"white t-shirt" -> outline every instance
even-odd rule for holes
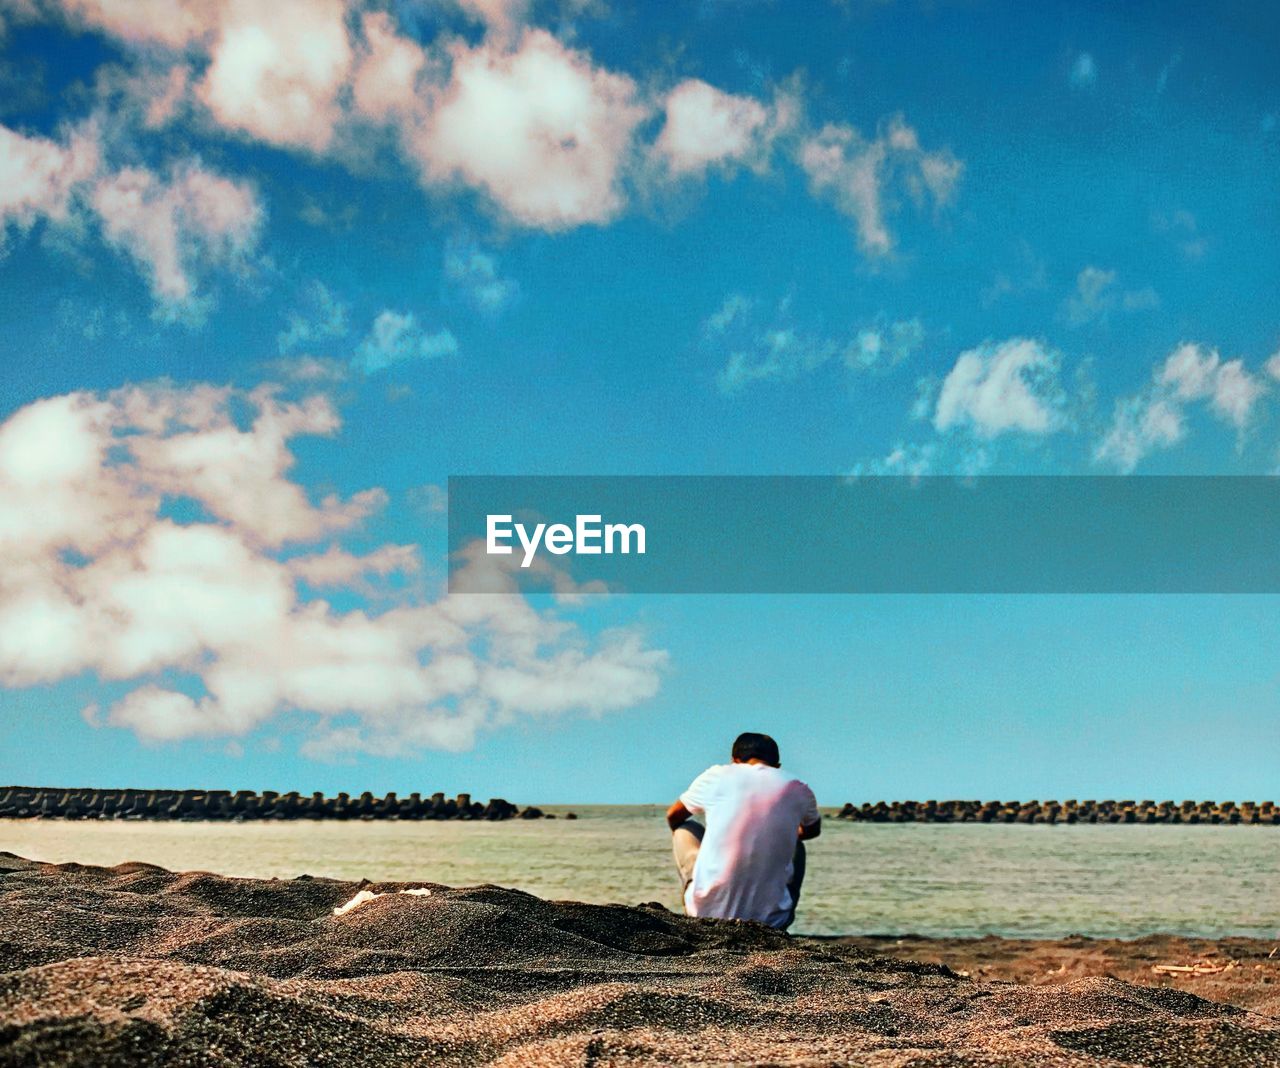
[[[798,827],[815,824],[820,818],[814,794],[806,784],[776,768],[760,764],[739,763],[713,766],[698,776],[679,799],[690,813],[704,816],[705,832],[685,897],[687,912],[694,916],[758,920],[778,927],[785,923],[794,905],[787,887],[792,877]]]

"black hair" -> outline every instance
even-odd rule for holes
[[[776,741],[769,735],[753,732],[744,732],[734,741],[731,753],[733,759],[746,762],[753,758],[758,759],[764,763],[774,767],[780,767],[779,749]]]

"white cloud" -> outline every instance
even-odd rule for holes
[[[1218,352],[1193,343],[1183,343],[1172,352],[1155,376],[1158,385],[1172,391],[1175,398],[1180,401],[1209,400],[1214,413],[1240,431],[1248,424],[1255,404],[1265,391],[1264,382],[1244,369],[1243,360],[1221,361]]]
[[[673,175],[701,175],[711,166],[754,160],[759,163],[767,150],[770,112],[754,98],[728,94],[700,80],[689,79],[676,86],[665,98],[665,122],[653,148]]]
[[[484,24],[491,34],[508,40],[523,23],[527,16],[531,0],[452,0],[460,9]]]
[[[1160,305],[1159,295],[1153,287],[1149,285],[1136,290],[1125,291],[1121,299],[1121,308],[1127,312],[1133,312],[1157,309]]]
[[[475,309],[494,316],[508,307],[518,299],[521,290],[517,281],[502,275],[496,256],[465,239],[454,239],[446,245],[443,263],[443,272],[447,283],[459,292]]]
[[[282,357],[278,359],[264,362],[263,369],[278,380],[293,383],[300,383],[312,387],[342,382],[349,378],[351,370],[349,363],[340,361],[332,357],[319,357],[308,355]]]
[[[61,9],[69,21],[107,34],[133,44],[158,44],[174,48],[179,48],[212,33],[216,27],[223,4],[217,0],[59,0],[47,6]]]
[[[1062,302],[1061,317],[1071,326],[1081,326],[1091,322],[1106,322],[1112,313],[1119,310],[1129,313],[1153,309],[1159,306],[1159,297],[1152,286],[1127,291],[1118,285],[1118,272],[1089,265],[1082,269],[1077,276],[1075,290]]]
[[[1157,448],[1167,448],[1182,440],[1186,432],[1181,407],[1165,398],[1140,396],[1123,399],[1117,402],[1111,427],[1094,451],[1095,461],[1109,462],[1125,473],[1131,472],[1148,453]]]
[[[355,365],[366,373],[374,373],[396,363],[408,360],[430,359],[457,354],[458,344],[452,333],[445,328],[431,333],[421,328],[412,313],[401,313],[388,309],[381,312],[375,319],[369,334],[358,348]]]
[[[841,356],[849,371],[889,370],[910,356],[923,344],[924,328],[918,319],[871,325],[856,331],[852,341],[802,329],[795,322],[788,297],[780,301],[768,322],[762,322],[755,304],[740,293],[729,294],[719,309],[702,322],[702,335],[712,349],[726,353],[725,363],[716,378],[720,391],[733,395],[755,382],[793,380]]]
[[[189,95],[191,70],[184,64],[175,64],[162,73],[156,72],[153,77],[144,73],[142,85],[138,87],[147,94],[144,116],[144,125],[149,128],[156,128],[169,123],[184,105]]]
[[[96,223],[107,244],[127,254],[142,269],[161,308],[172,314],[194,306],[198,276],[211,267],[243,266],[256,245],[263,212],[253,188],[214,173],[192,159],[173,165],[167,178],[140,166],[114,170],[105,166],[96,132],[90,125],[68,134],[65,144],[38,137],[27,137],[0,125],[0,223],[26,228],[41,218],[68,227],[70,234],[85,229],[84,222]]]
[[[446,488],[434,483],[427,483],[409,490],[406,495],[406,499],[418,515],[431,523],[448,514],[448,496]]]
[[[625,206],[621,181],[637,125],[646,114],[631,78],[596,67],[587,54],[571,50],[543,30],[527,30],[515,51],[507,51],[487,41],[474,49],[458,43],[451,48],[452,72],[430,114],[408,142],[429,184],[461,182],[482,190],[508,218],[523,225],[554,230],[611,220]]]
[[[189,396],[180,390],[130,387],[113,397],[126,426],[144,431],[128,441],[135,471],[153,490],[169,497],[186,497],[199,503],[209,514],[235,526],[238,532],[265,546],[277,546],[296,541],[309,541],[357,525],[385,503],[383,491],[370,489],[345,500],[330,495],[314,507],[301,488],[284,477],[294,462],[286,442],[297,435],[330,435],[339,425],[338,415],[326,398],[319,394],[298,403],[279,403],[271,387],[260,387],[244,398],[257,410],[252,424],[244,430],[231,419],[225,407],[211,403],[230,392],[208,395],[205,407],[189,413],[179,406],[190,404]]]
[[[261,219],[261,210],[252,188],[209,172],[197,164],[187,164],[165,181],[143,168],[126,168],[95,182],[91,200],[107,241],[135,259],[149,277],[153,293],[164,303],[182,305],[189,301],[194,291],[193,271],[202,263],[225,265],[243,260],[255,243]]]
[[[302,307],[290,311],[286,316],[286,326],[277,337],[278,351],[283,354],[306,348],[344,336],[349,330],[349,307],[340,300],[320,281],[312,281],[303,292]]]
[[[457,7],[486,26],[479,43],[441,28],[434,40],[419,42],[401,31],[389,10],[369,10],[365,0],[35,0],[30,14],[95,29],[133,47],[120,74],[99,80],[99,107],[125,135],[169,122],[188,107],[225,129],[274,146],[325,155],[367,169],[387,142],[395,145],[429,190],[478,192],[508,223],[551,231],[610,222],[625,211],[633,195],[666,183],[701,180],[710,169],[743,166],[765,172],[779,143],[798,156],[813,191],[853,218],[863,250],[881,256],[894,243],[887,222],[905,196],[921,207],[946,205],[953,195],[963,167],[949,151],[924,151],[915,130],[896,117],[869,140],[848,125],[832,123],[815,133],[807,128],[798,80],[776,86],[769,100],[731,94],[695,78],[670,86],[607,69],[547,31],[530,26],[526,0],[453,0]],[[660,111],[664,121],[654,133],[646,121]]]
[[[928,475],[933,471],[938,452],[936,443],[903,443],[899,442],[886,457],[856,463],[850,472],[851,477],[874,476],[904,476],[917,478]]]
[[[709,335],[722,334],[736,321],[751,310],[752,302],[742,294],[734,293],[728,295],[719,309],[705,320],[703,324],[703,333]]]
[[[808,174],[814,193],[832,195],[841,211],[855,220],[861,245],[868,252],[884,254],[890,250],[892,241],[883,219],[881,171],[888,151],[881,141],[864,142],[850,127],[828,126],[816,137],[806,142],[801,153],[801,165]]]
[[[1212,407],[1216,414],[1239,430],[1243,430],[1251,420],[1255,404],[1267,389],[1262,381],[1244,369],[1242,360],[1237,359],[1222,363],[1218,369],[1212,395]]]
[[[414,573],[421,567],[416,545],[387,545],[364,555],[350,553],[332,544],[324,553],[299,555],[291,558],[285,563],[290,573],[313,587],[336,587],[349,586],[369,575],[386,576],[398,573]]]
[[[1269,377],[1280,382],[1280,350],[1278,350],[1269,357],[1264,366],[1264,368]]]
[[[1214,415],[1243,435],[1251,422],[1256,405],[1267,389],[1263,379],[1247,370],[1241,360],[1222,361],[1218,352],[1195,343],[1182,343],[1153,371],[1152,382],[1145,391],[1117,402],[1111,426],[1095,449],[1094,461],[1110,463],[1123,471],[1132,471],[1150,452],[1178,444],[1186,435],[1185,409],[1192,403],[1206,403]]]
[[[348,81],[354,56],[346,25],[346,4],[341,0],[226,0],[207,72],[195,91],[219,123],[267,142],[321,151],[328,148],[341,115],[338,95]]]
[[[71,132],[64,145],[42,137],[28,137],[0,125],[0,228],[10,223],[25,229],[40,218],[65,219],[70,210],[73,193],[97,173],[100,163],[100,153],[95,132],[90,127]]]
[[[1154,376],[1158,384],[1172,389],[1179,400],[1201,399],[1213,393],[1215,378],[1219,363],[1219,357],[1216,351],[1210,351],[1197,344],[1186,343],[1177,347],[1166,359]]]
[[[422,100],[418,92],[418,78],[427,62],[426,53],[417,43],[397,33],[393,20],[384,12],[365,13],[362,20],[363,41],[352,84],[353,102],[358,113],[372,120],[383,121],[414,116],[420,109]]]
[[[892,368],[910,358],[924,344],[925,330],[920,319],[911,319],[866,328],[858,332],[854,341],[845,351],[845,361],[851,368],[863,370],[877,368]]]
[[[1048,286],[1046,264],[1027,241],[1021,240],[1015,244],[1008,265],[997,271],[991,282],[983,288],[980,297],[983,307],[989,307],[1006,297],[1023,295],[1044,290]]]
[[[717,383],[724,393],[737,393],[753,382],[774,379],[788,380],[824,364],[838,352],[838,345],[829,339],[800,334],[793,327],[781,328],[766,328],[748,340],[747,347],[733,350],[717,378]]]
[[[1096,63],[1091,53],[1081,52],[1073,63],[1069,75],[1069,81],[1072,87],[1078,89],[1089,89],[1096,85],[1098,74]]]
[[[1082,323],[1102,315],[1113,303],[1109,293],[1114,287],[1117,276],[1115,270],[1104,270],[1090,265],[1082,269],[1077,278],[1076,291],[1063,306],[1069,322]]]
[[[1153,215],[1151,224],[1154,232],[1164,235],[1174,242],[1183,256],[1189,260],[1198,260],[1209,250],[1209,240],[1200,230],[1197,220],[1194,214],[1184,209],[1178,209],[1167,215],[1160,213]]]
[[[377,615],[361,608],[338,613],[326,601],[301,599],[298,580],[347,588],[368,576],[416,567],[414,547],[389,545],[358,555],[336,546],[281,561],[277,547],[327,538],[359,521],[386,496],[379,490],[318,503],[286,475],[294,462],[287,442],[295,435],[335,432],[337,416],[323,397],[283,403],[272,386],[245,395],[220,387],[135,386],[105,396],[77,393],[31,403],[0,425],[0,488],[7,505],[0,516],[0,685],[25,687],[86,673],[134,684],[127,694],[93,717],[152,741],[246,734],[291,710],[311,715],[310,751],[406,753],[425,747],[465,747],[482,731],[519,717],[604,711],[642,701],[655,692],[667,654],[646,647],[634,631],[605,633],[593,644],[575,623],[535,609],[507,585],[488,595],[447,595],[432,602],[413,597]],[[183,524],[165,517],[169,502],[197,501],[207,517]],[[248,427],[238,426],[232,413],[243,406],[256,413]]]
[[[1033,339],[1015,338],[996,344],[986,344],[961,353],[942,385],[934,411],[933,424],[939,432],[966,425],[981,437],[992,437],[1010,431],[1038,434],[1050,433],[1062,425],[1061,413],[1062,391],[1058,382],[1059,358]]]
[[[848,125],[829,124],[800,143],[799,162],[809,178],[812,193],[831,199],[839,210],[854,220],[861,248],[872,256],[890,253],[894,242],[885,218],[895,210],[897,192],[904,190],[921,205],[931,202],[935,208],[949,203],[964,167],[948,150],[928,152],[921,148],[916,131],[898,117],[869,141]]]
[[[744,166],[764,173],[780,144],[797,156],[815,193],[853,218],[863,249],[878,256],[893,248],[888,222],[904,197],[934,210],[950,202],[963,167],[949,151],[924,151],[915,130],[895,118],[868,140],[847,124],[831,123],[815,133],[807,127],[798,81],[776,85],[770,99],[731,94],[696,78],[669,85],[657,77],[635,78],[599,65],[590,53],[530,24],[525,0],[455,0],[456,6],[486,26],[479,42],[442,27],[433,40],[420,42],[402,31],[390,11],[360,0],[35,0],[30,14],[100,31],[127,45],[122,67],[98,80],[98,109],[122,144],[142,129],[158,127],[191,110],[197,126],[216,125],[262,143],[337,159],[366,174],[386,145],[393,145],[428,190],[477,192],[507,223],[550,231],[610,222],[626,210],[633,196],[669,183],[701,181],[710,170]],[[661,126],[646,121],[661,112]]]
[[[914,479],[943,474],[968,478],[978,476],[991,467],[992,459],[987,445],[972,438],[939,440],[925,442],[898,442],[887,455],[857,462],[849,471],[849,477],[856,479],[863,477],[894,477]]]

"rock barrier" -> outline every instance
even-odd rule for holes
[[[355,796],[342,792],[331,798],[318,791],[309,795],[271,791],[99,789],[0,786],[0,818],[51,818],[66,819],[232,821],[267,820],[474,820],[541,819],[549,816],[536,806],[523,809],[499,797],[482,804],[465,792],[451,799],[439,792],[424,797],[419,791],[400,798],[394,791],[381,798],[367,791]]]
[[[843,820],[878,823],[947,822],[1050,824],[1062,823],[1259,825],[1280,826],[1280,808],[1274,802],[1186,801],[1121,800],[1013,801],[929,801],[864,802],[860,807],[847,802],[836,816]]]

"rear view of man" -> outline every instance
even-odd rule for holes
[[[688,915],[760,921],[785,930],[793,922],[805,865],[804,841],[818,837],[822,825],[814,794],[806,784],[781,771],[778,747],[773,738],[759,733],[742,733],[733,744],[730,764],[712,766],[700,775],[668,810],[667,819],[673,833],[673,852],[684,890],[685,909]]]

